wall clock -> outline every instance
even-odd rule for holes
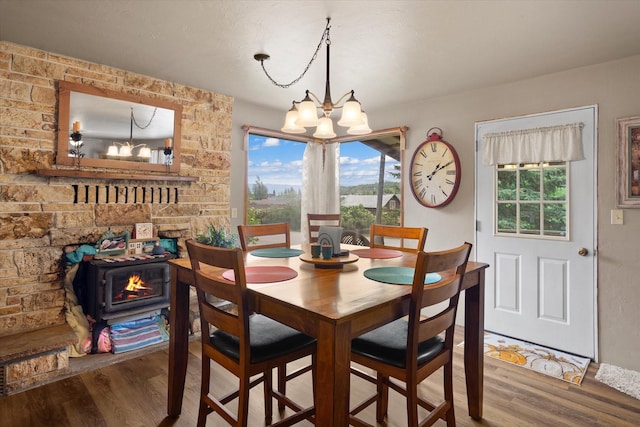
[[[421,143],[413,154],[409,168],[411,188],[414,196],[418,202],[427,207],[434,208],[445,206],[453,200],[459,187],[461,176],[461,169],[459,157],[453,146],[442,139],[442,131],[438,128],[431,128],[427,133],[428,139]],[[438,130],[439,133],[435,132],[428,134],[433,130]]]

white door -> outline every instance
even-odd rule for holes
[[[485,330],[591,358],[596,356],[596,322],[595,280],[596,274],[595,193],[597,105],[581,108],[476,123],[476,260],[489,263],[486,280]],[[482,164],[483,136],[488,133],[561,125],[577,122],[583,123],[582,136],[585,160],[569,162],[554,162],[535,165],[486,165]],[[539,185],[538,190],[527,189]]]

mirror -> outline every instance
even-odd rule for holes
[[[133,171],[153,171],[178,173],[180,166],[180,153],[182,105],[165,100],[118,92],[70,82],[59,81],[58,137],[56,163],[60,165],[122,169]]]

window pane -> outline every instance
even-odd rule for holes
[[[517,174],[517,170],[498,170],[498,200],[502,201],[507,200],[516,200],[516,192]]]
[[[544,175],[544,200],[566,200],[566,168],[546,168],[543,173]]]
[[[526,170],[520,170],[520,200],[540,200],[540,169],[528,169]]]
[[[340,199],[342,220],[341,224],[344,229],[358,232],[368,237],[371,223],[378,223],[389,225],[400,225],[401,214],[400,205],[401,195],[400,188],[401,172],[399,139],[396,145],[381,145],[381,141],[374,139],[341,143],[340,150]]]
[[[562,203],[544,204],[544,235],[551,236],[566,236],[566,204]]]
[[[516,211],[517,205],[514,203],[498,203],[498,232],[511,233],[515,233],[517,229],[517,222]]]
[[[247,211],[247,224],[263,224],[283,222],[289,222],[291,229],[291,240],[293,244],[300,243],[301,211],[301,178],[302,174],[301,165],[306,144],[295,141],[268,137],[254,134],[250,134],[249,138],[247,171],[248,175],[248,187],[249,205]]]
[[[525,204],[520,204],[520,233],[527,234],[540,234],[540,203],[529,203]]]

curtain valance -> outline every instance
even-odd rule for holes
[[[487,165],[533,163],[556,161],[569,161],[584,160],[582,145],[582,122],[562,125],[491,133],[484,135],[484,144],[483,163]]]

